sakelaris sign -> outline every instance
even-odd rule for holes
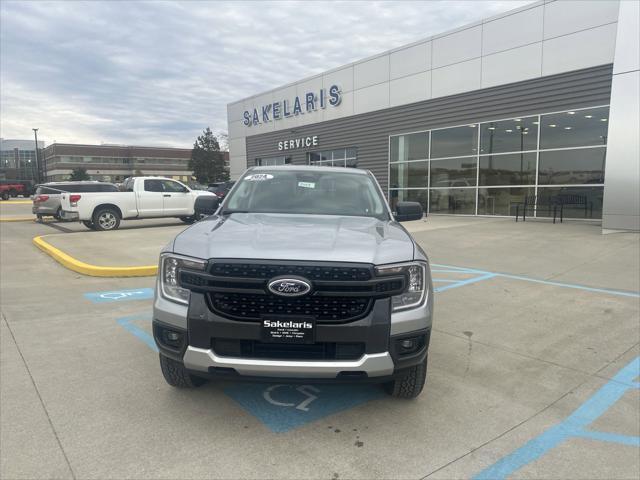
[[[308,92],[301,96],[296,96],[292,103],[288,100],[278,101],[254,108],[252,111],[248,110],[244,111],[243,116],[243,125],[250,126],[256,125],[313,112],[319,109],[325,109],[329,106],[334,107],[340,105],[342,92],[337,85],[332,85],[328,90],[323,88],[315,92]]]

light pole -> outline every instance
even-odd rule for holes
[[[35,140],[35,159],[37,175],[37,183],[40,183],[40,167],[38,151],[38,143],[37,134],[38,128],[31,128],[34,132]],[[45,175],[45,182],[46,180],[46,173]]]

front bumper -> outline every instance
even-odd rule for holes
[[[170,302],[157,293],[154,303],[154,337],[161,353],[183,363],[187,369],[198,375],[213,377],[230,377],[252,379],[265,379],[280,378],[293,380],[308,379],[339,381],[384,380],[424,361],[428,349],[432,317],[433,293],[430,289],[425,305],[417,309],[391,314],[389,299],[377,300],[369,315],[359,320],[344,324],[333,325],[323,324],[317,326],[316,342],[362,342],[365,351],[358,358],[340,359],[291,359],[253,358],[242,355],[221,354],[215,350],[217,339],[241,341],[258,341],[260,337],[260,323],[226,319],[213,313],[209,308],[203,294],[192,293],[189,307]],[[179,333],[182,339],[179,345],[169,346],[161,340],[163,329]],[[407,338],[419,339],[419,349],[406,354],[400,351],[399,342]]]
[[[340,376],[348,377],[352,376],[375,377],[392,375],[394,371],[394,363],[389,352],[373,354],[364,354],[360,359],[352,361],[315,361],[293,360],[273,360],[224,357],[216,355],[211,349],[202,349],[189,346],[186,350],[183,359],[185,367],[190,370],[211,373],[215,373],[217,369],[232,369],[237,374],[243,376],[263,376],[283,378],[293,377],[314,378],[336,378]]]

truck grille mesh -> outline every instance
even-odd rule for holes
[[[223,293],[214,292],[209,294],[212,310],[223,316],[238,319],[259,321],[262,316],[269,315],[314,316],[318,321],[326,323],[351,321],[363,316],[368,312],[372,299],[364,297],[309,296],[288,298],[265,294]]]
[[[294,275],[304,277],[313,281],[365,281],[371,279],[371,272],[369,268],[361,267],[302,265],[271,264],[220,263],[214,262],[209,272],[213,275],[221,277],[268,279],[283,275]]]

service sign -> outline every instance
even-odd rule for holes
[[[317,91],[308,92],[303,95],[295,96],[293,100],[285,99],[257,107],[243,112],[243,124],[246,126],[253,126],[309,113],[330,107],[337,107],[341,102],[341,90],[337,85],[333,85],[327,89],[322,88]]]
[[[277,145],[279,151],[286,150],[291,150],[295,149],[311,147],[315,147],[319,145],[319,140],[317,135],[312,135],[314,136],[309,136],[292,139],[288,139],[283,141],[279,141]]]

